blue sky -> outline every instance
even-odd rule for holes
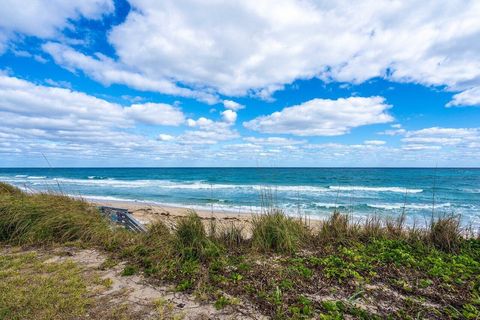
[[[348,1],[325,2],[321,1],[159,1],[140,0],[32,1],[29,9],[17,1],[4,0],[0,4],[0,166],[47,166],[44,155],[53,166],[427,166],[480,166],[480,3],[476,1],[416,2],[364,1],[352,4]]]

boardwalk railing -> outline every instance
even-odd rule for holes
[[[108,217],[114,222],[120,224],[129,230],[136,232],[146,232],[146,228],[137,220],[129,213],[127,209],[117,208],[105,206],[100,206],[99,209],[101,213]]]

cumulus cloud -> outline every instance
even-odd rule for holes
[[[163,141],[171,141],[175,139],[175,137],[171,135],[165,134],[159,134],[157,138],[158,140]]]
[[[164,78],[155,78],[147,77],[138,72],[133,68],[124,65],[102,54],[97,54],[97,57],[88,56],[66,45],[52,42],[48,42],[41,47],[53,57],[56,63],[71,71],[80,70],[89,76],[105,85],[109,85],[113,83],[123,84],[138,90],[148,91],[152,91],[179,96],[194,98],[209,103],[213,103],[217,102],[217,97],[207,92],[197,91],[178,86],[171,81]]]
[[[460,106],[480,106],[480,86],[478,86],[464,91],[460,93],[454,95],[452,100],[447,104],[447,107]]]
[[[385,123],[393,121],[393,117],[386,112],[391,106],[385,103],[384,97],[351,97],[349,98],[341,98],[336,100],[324,99],[314,99],[298,105],[286,108],[270,115],[259,117],[247,122],[244,122],[244,126],[249,129],[265,133],[275,133],[292,134],[300,136],[332,136],[346,134],[353,128],[373,124]]]
[[[187,130],[181,135],[177,137],[176,142],[183,144],[194,144],[198,145],[209,144],[215,144],[220,141],[224,141],[234,139],[240,136],[236,130],[232,128],[236,119],[236,113],[230,110],[224,112],[231,111],[234,115],[227,114],[227,116],[223,115],[223,121],[214,121],[205,117],[201,117],[196,120],[187,118],[186,124],[194,130]]]
[[[234,111],[230,110],[226,110],[221,113],[224,121],[228,123],[234,123],[236,121],[237,117],[237,113]]]
[[[478,40],[480,36],[480,2],[474,1],[452,0],[438,5],[438,1],[400,1],[396,2],[372,0],[357,2],[342,0],[331,3],[314,1],[270,0],[260,2],[252,0],[201,3],[189,0],[167,0],[163,1],[131,0],[132,8],[125,21],[113,27],[107,38],[115,50],[119,64],[114,67],[136,70],[138,76],[153,82],[171,80],[189,87],[206,88],[231,96],[249,94],[268,99],[272,93],[295,80],[316,77],[329,81],[357,83],[376,77],[382,77],[395,81],[445,86],[450,90],[463,91],[480,85],[480,60]],[[59,64],[70,64],[74,57],[69,55],[57,60]],[[156,86],[139,82],[137,86],[151,91]],[[128,82],[120,77],[113,77],[110,81],[118,83]]]
[[[242,109],[246,107],[245,106],[234,101],[230,100],[225,100],[224,99],[223,104],[226,109],[234,110],[232,111],[237,111]]]
[[[468,145],[473,143],[480,142],[480,129],[476,128],[450,128],[432,127],[419,130],[408,131],[402,141],[406,143],[416,144],[431,145],[435,144],[439,145],[450,146]]]
[[[0,143],[12,145],[4,150],[22,149],[25,155],[34,150],[39,151],[52,150],[56,148],[65,152],[74,152],[71,146],[75,146],[86,156],[99,152],[98,148],[102,148],[102,152],[111,154],[130,151],[134,148],[144,151],[149,148],[156,148],[153,140],[133,132],[129,130],[137,123],[145,123],[165,125],[178,125],[184,121],[184,115],[178,108],[164,104],[147,103],[142,105],[138,104],[126,107],[83,93],[64,88],[38,85],[18,78],[0,74]]]
[[[177,126],[183,123],[185,119],[183,112],[178,108],[167,104],[159,103],[146,103],[144,104],[134,104],[129,107],[125,109],[125,113],[130,117],[135,120],[148,124],[154,125],[158,125]]]
[[[115,123],[119,126],[127,126],[130,122],[124,115],[122,107],[118,105],[106,101],[83,93],[64,88],[53,87],[37,85],[33,83],[18,78],[0,74],[0,111],[15,114],[19,116],[44,118],[47,121],[51,122],[56,120],[60,120],[71,123],[74,126],[84,126],[88,124],[103,125]],[[2,121],[12,121],[13,117],[3,117]]]
[[[27,6],[26,2],[11,0],[4,0],[0,2],[0,52],[8,46],[8,41],[14,39],[18,33],[41,38],[52,38],[59,35],[60,31],[65,28],[71,27],[71,21],[83,17],[90,19],[98,19],[105,15],[113,12],[114,6],[112,0],[88,0],[80,1],[58,0],[41,0],[29,1]]]

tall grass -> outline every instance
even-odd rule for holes
[[[314,238],[323,243],[328,242],[347,243],[353,241],[369,241],[382,238],[393,238],[408,241],[418,241],[448,252],[456,252],[464,240],[458,216],[445,216],[431,220],[429,227],[424,229],[408,228],[405,224],[405,214],[395,219],[383,219],[377,216],[368,217],[363,223],[353,220],[351,216],[336,211],[326,220],[321,223],[315,233],[304,220],[287,216],[282,210],[272,207],[268,208],[264,213],[254,216],[251,222],[251,240],[246,240],[243,225],[233,223],[217,230],[216,222],[212,221],[208,234],[200,217],[193,212],[179,220],[173,233],[165,225],[160,222],[151,226],[146,234],[138,237],[121,229],[115,227],[92,206],[84,201],[62,195],[43,193],[34,194],[26,193],[8,184],[0,183],[0,241],[19,244],[40,244],[63,243],[71,241],[81,241],[103,246],[109,250],[123,250],[127,247],[135,247],[139,250],[149,251],[148,255],[163,257],[178,256],[184,259],[208,260],[218,255],[223,247],[232,249],[240,247],[251,248],[257,251],[266,252],[293,253],[303,247],[308,247],[310,240]]]
[[[105,241],[110,238],[112,231],[111,225],[99,212],[85,201],[70,198],[66,196],[42,193],[38,194],[26,194],[17,189],[4,184],[0,184],[0,240],[18,244],[39,244],[60,243],[77,240],[96,243]]]
[[[321,242],[343,242],[358,236],[358,230],[357,225],[352,224],[351,217],[347,214],[341,214],[339,211],[335,210],[333,214],[329,218],[322,222],[317,235],[317,239]]]
[[[176,227],[175,234],[175,245],[182,258],[187,259],[207,259],[218,254],[220,249],[216,245],[208,236],[202,221],[198,215],[193,210],[189,215],[180,219]]]
[[[245,231],[245,226],[242,224],[238,224],[231,222],[230,224],[222,226],[217,237],[217,239],[229,249],[237,249],[245,246],[248,242],[244,235]]]
[[[435,219],[432,220],[428,232],[428,239],[437,248],[447,252],[455,252],[459,249],[462,239],[463,241],[462,232],[460,226],[460,220],[458,216],[449,215],[451,216],[446,216]]]
[[[275,252],[292,253],[304,244],[309,234],[308,229],[304,222],[298,219],[292,217],[288,217],[282,210],[273,208],[263,214],[254,216],[252,220],[252,243],[253,247],[261,251],[266,252],[271,251]]]

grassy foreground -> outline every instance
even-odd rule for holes
[[[93,247],[108,253],[112,258],[129,262],[123,272],[126,276],[140,272],[152,278],[175,284],[176,290],[194,293],[198,299],[212,303],[219,309],[234,306],[241,300],[251,302],[266,316],[276,319],[342,319],[346,318],[371,319],[480,319],[480,239],[463,235],[456,217],[447,217],[432,221],[429,228],[421,230],[404,227],[403,218],[385,221],[373,217],[361,224],[352,222],[349,216],[335,213],[318,228],[313,229],[304,221],[288,217],[283,212],[273,209],[252,219],[252,237],[246,238],[241,225],[217,226],[213,220],[207,227],[195,213],[179,221],[173,231],[160,222],[151,226],[146,234],[134,234],[113,226],[87,203],[60,195],[44,194],[27,194],[9,185],[0,183],[0,245],[15,245],[41,247],[60,245]],[[19,319],[40,312],[51,312],[51,318],[74,319],[84,317],[88,305],[77,297],[84,295],[85,285],[74,279],[74,269],[63,265],[57,266],[50,277],[41,277],[39,282],[16,278],[22,270],[30,270],[32,266],[40,268],[32,255],[14,260],[0,257],[0,318]],[[36,301],[42,293],[53,301],[61,301],[64,307],[58,308]],[[58,286],[63,276],[73,279],[59,294],[54,288]],[[16,297],[11,295],[19,295],[23,308],[16,308]]]

